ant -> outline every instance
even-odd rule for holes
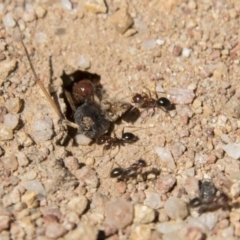
[[[229,207],[229,198],[226,194],[222,192],[218,192],[216,188],[212,182],[208,181],[203,181],[205,182],[200,182],[200,197],[197,197],[193,199],[189,202],[189,207],[194,208],[199,207],[198,212],[202,213],[210,211],[214,211],[221,208],[226,209],[230,208]]]
[[[96,144],[101,145],[105,144],[103,150],[108,150],[117,146],[120,147],[125,145],[125,143],[129,143],[130,144],[136,142],[138,139],[138,137],[132,133],[130,132],[124,132],[124,128],[123,127],[121,138],[117,137],[114,132],[114,137],[109,136],[107,135],[103,135],[95,139]]]
[[[138,170],[142,168],[147,166],[146,162],[144,160],[140,159],[139,160],[131,165],[127,168],[120,168],[122,167],[115,168],[111,171],[110,176],[112,178],[119,178],[116,180],[120,181],[127,180],[132,177],[136,177],[138,173]]]
[[[155,113],[155,109],[156,107],[160,108],[165,111],[169,111],[173,109],[173,106],[170,100],[164,97],[162,97],[158,98],[156,94],[156,99],[152,98],[150,93],[149,91],[149,95],[145,93],[140,94],[138,93],[135,94],[132,98],[132,102],[136,104],[141,108],[143,108],[148,109],[153,108],[154,113],[153,114]]]

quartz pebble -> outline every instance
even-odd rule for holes
[[[172,175],[168,174],[170,175],[160,176],[157,180],[155,186],[156,190],[161,194],[165,194],[165,193],[169,192],[176,182],[176,178]]]
[[[133,222],[135,223],[146,224],[151,223],[155,218],[155,211],[151,208],[147,206],[145,206],[141,204],[136,204],[134,207],[134,218]]]
[[[17,126],[19,122],[19,115],[17,114],[9,114],[11,113],[4,115],[4,125],[12,129],[15,129]]]
[[[62,6],[65,10],[67,10],[71,11],[72,9],[72,5],[71,1],[67,0],[61,0]]]
[[[164,165],[164,167],[166,167],[172,170],[174,170],[176,167],[174,160],[169,149],[160,147],[156,147],[155,150],[156,148],[156,153],[157,153],[160,159],[160,160]]]
[[[115,227],[117,229],[123,229],[127,226],[132,223],[133,219],[133,207],[131,203],[123,199],[117,199],[107,203],[106,208],[106,223],[111,226]]]
[[[164,208],[166,212],[171,219],[183,219],[187,217],[188,215],[188,208],[186,203],[182,200],[178,198],[174,197],[170,197],[164,204]]]
[[[8,127],[3,124],[0,123],[0,141],[2,141],[11,140],[13,137],[13,131],[12,129]]]
[[[18,166],[18,162],[16,157],[13,155],[9,155],[11,156],[3,157],[2,156],[1,161],[2,163],[4,168],[9,170],[13,171],[17,170]]]
[[[53,130],[53,123],[51,118],[47,116],[46,116],[41,119],[34,119],[32,123],[33,135],[33,137],[36,142],[40,142],[50,140],[52,137],[54,133]]]
[[[12,16],[12,15],[11,13],[7,13],[3,18],[3,23],[6,28],[12,28],[16,26],[16,22]]]
[[[7,109],[9,113],[15,114],[20,112],[22,105],[22,101],[21,99],[17,97],[18,98],[12,98],[7,100],[4,105]]]
[[[14,59],[12,60],[1,61],[0,64],[0,86],[6,81],[8,76],[16,67],[17,62],[16,59]]]
[[[123,34],[131,27],[133,23],[133,19],[132,18],[128,12],[128,8],[126,7],[124,7],[122,8],[116,12],[111,16],[111,22],[117,32]]]
[[[171,152],[174,157],[179,157],[185,152],[186,148],[186,147],[182,142],[178,141],[174,143],[173,143],[171,147]]]
[[[173,89],[169,90],[168,95],[169,99],[171,100],[173,104],[190,104],[193,100],[195,96],[193,90],[177,88],[175,89]]]
[[[85,8],[89,11],[93,13],[106,13],[107,11],[107,7],[104,0],[88,0],[86,1],[85,2]]]
[[[71,156],[70,157],[66,157],[64,160],[64,163],[66,167],[67,167],[70,172],[74,171],[78,169],[79,169],[79,164],[77,159]]]
[[[169,233],[178,231],[178,232],[184,227],[184,223],[179,221],[180,222],[170,221],[169,222],[157,223],[156,226],[156,230],[163,234],[167,234]],[[177,237],[176,239],[178,239]]]
[[[150,226],[146,225],[139,225],[133,228],[129,237],[129,240],[144,240],[149,239],[151,238],[151,234],[152,230]]]
[[[84,212],[88,205],[88,201],[86,197],[84,196],[76,196],[78,197],[73,197],[68,203],[68,209],[73,211],[77,213],[79,215],[80,215]]]
[[[24,187],[25,185],[26,190],[30,191],[34,191],[38,193],[37,198],[37,200],[41,200],[45,198],[46,198],[46,192],[41,182],[37,180],[30,180],[26,182],[25,181]]]
[[[237,160],[240,159],[240,143],[230,143],[232,144],[228,144],[222,147],[222,149],[226,152],[228,156],[232,158]]]
[[[46,224],[45,233],[46,237],[55,239],[59,238],[65,234],[66,234],[67,230],[62,226],[63,225],[56,222],[48,222],[50,223]]]
[[[75,136],[75,140],[78,145],[83,145],[84,146],[89,145],[92,140],[83,134],[78,134]]]
[[[165,40],[161,39],[157,39],[156,42],[157,45],[161,45],[160,46],[165,44]]]
[[[151,38],[147,38],[149,39],[145,39],[142,43],[142,48],[146,50],[151,50],[155,48],[156,46],[156,40]]]
[[[82,69],[86,70],[86,69],[90,68],[91,64],[91,62],[89,58],[83,55],[81,55],[78,59],[77,65]]]
[[[186,58],[190,57],[191,52],[192,50],[188,48],[183,48],[182,53],[183,58],[184,57],[188,57]]]
[[[209,230],[212,230],[216,224],[218,220],[218,215],[216,213],[212,212],[207,212],[209,213],[205,213],[201,214],[201,215],[198,219],[204,224],[208,227]]]
[[[146,198],[144,202],[144,205],[148,206],[153,209],[160,209],[158,208],[162,207],[163,203],[162,203],[160,195],[158,193],[151,191],[145,191]]]

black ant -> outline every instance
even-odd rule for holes
[[[112,178],[118,178],[118,181],[121,181],[126,180],[132,177],[136,177],[138,173],[138,170],[142,168],[147,166],[146,162],[144,160],[140,159],[139,160],[131,165],[127,168],[120,168],[122,167],[115,168],[111,171],[110,176]]]
[[[148,109],[153,108],[154,112],[156,107],[163,109],[165,111],[169,111],[173,109],[173,106],[170,100],[164,97],[157,98],[157,94],[156,97],[156,99],[152,98],[150,93],[149,91],[149,95],[145,93],[140,94],[138,93],[135,94],[132,98],[132,102],[138,105],[139,108],[143,108]]]
[[[221,208],[224,209],[228,209],[229,207],[229,198],[226,194],[222,192],[218,192],[216,188],[212,182],[208,181],[203,181],[205,182],[200,183],[200,197],[197,197],[193,199],[189,202],[189,206],[192,208],[199,207],[198,212],[202,213],[210,211],[214,211]]]
[[[125,143],[129,143],[130,144],[136,142],[138,139],[138,137],[132,133],[130,132],[124,132],[124,128],[123,127],[122,134],[121,138],[117,137],[114,132],[114,137],[112,137],[108,135],[103,135],[95,139],[95,141],[98,145],[102,145],[105,144],[103,150],[108,150],[117,146],[120,147],[125,145]]]

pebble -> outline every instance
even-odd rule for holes
[[[22,101],[21,99],[17,97],[18,98],[14,98],[8,99],[5,103],[4,105],[7,109],[9,114],[10,113],[15,114],[20,112],[22,105]]]
[[[161,46],[165,44],[165,40],[161,39],[157,39],[156,42],[156,44]]]
[[[6,81],[8,76],[16,67],[17,62],[16,59],[14,59],[12,60],[1,61],[0,64],[0,86]]]
[[[171,153],[169,149],[161,147],[156,147],[155,149],[157,154],[158,154],[159,157],[161,162],[165,165],[163,166],[166,167],[172,170],[174,170],[176,167],[174,160]]]
[[[71,11],[72,9],[72,2],[68,0],[61,0],[62,7],[66,10],[67,10]]]
[[[87,57],[83,55],[82,55],[80,56],[79,56],[77,64],[78,67],[85,70],[91,67],[91,62],[89,58],[90,57]]]
[[[237,118],[239,119],[240,117],[240,103],[239,99],[235,98],[237,97],[232,97],[225,105],[223,108],[223,110],[226,114],[227,116]]]
[[[232,198],[236,198],[240,196],[240,181],[236,181],[238,182],[233,183],[231,187],[230,191]]]
[[[40,119],[34,119],[32,123],[33,137],[34,139],[37,143],[40,142],[46,141],[51,139],[54,133],[53,130],[53,123],[51,118],[47,116],[44,117]]]
[[[89,11],[96,14],[97,13],[106,13],[107,11],[107,7],[104,0],[87,0],[84,5],[85,5],[85,8]]]
[[[132,223],[133,219],[133,207],[131,203],[126,200],[122,199],[118,199],[111,201],[106,204],[106,210],[105,214],[106,218],[106,223],[113,227],[117,229],[123,229]]]
[[[83,134],[78,134],[75,136],[75,140],[78,145],[82,145],[85,146],[89,145],[92,140]]]
[[[207,212],[209,213],[205,213],[201,214],[201,216],[197,218],[201,221],[201,222],[207,226],[209,230],[212,230],[216,224],[218,220],[218,215],[216,213],[212,212]]]
[[[3,18],[2,20],[5,27],[8,28],[12,28],[16,26],[16,22],[12,16],[12,15],[11,13],[7,13]]]
[[[188,208],[186,203],[182,200],[178,198],[174,197],[170,197],[164,204],[164,208],[167,214],[170,218],[175,220],[178,219],[185,219],[188,215]]]
[[[97,228],[97,227],[91,225],[86,223],[81,223],[79,224],[78,224],[77,228],[73,230],[72,231],[67,233],[64,237],[65,240],[72,240],[76,239],[87,240],[95,240],[99,239],[98,236],[99,232]]]
[[[154,221],[156,215],[154,210],[151,208],[147,206],[145,206],[141,204],[136,204],[134,207],[134,218],[133,222],[135,223],[142,224],[146,224],[150,223]]]
[[[163,206],[163,203],[162,203],[160,195],[158,193],[151,191],[147,191],[149,190],[145,191],[146,199],[145,197],[144,205],[145,205],[153,209],[158,209]]]
[[[125,182],[121,181],[116,183],[116,189],[119,191],[117,192],[124,193],[126,190],[127,186]]]
[[[10,222],[11,220],[9,216],[6,216],[0,215],[0,233],[4,230],[5,230],[9,229],[10,225]]]
[[[141,45],[144,50],[151,50],[155,48],[156,46],[156,40],[152,38],[150,38],[143,40],[143,41]]]
[[[13,131],[12,129],[8,127],[3,124],[0,123],[0,141],[2,141],[11,140],[13,137]]]
[[[47,11],[45,8],[39,5],[37,6],[36,6],[35,10],[38,18],[42,18],[46,15]]]
[[[75,212],[79,215],[82,215],[83,211],[84,212],[88,205],[88,200],[85,196],[81,195],[83,196],[79,196],[71,198],[67,205],[69,210],[71,210]]]
[[[183,48],[182,52],[182,56],[187,58],[190,57],[192,50],[192,49],[187,48]]]
[[[199,194],[199,180],[197,178],[193,177],[188,177],[185,181],[183,186],[189,196],[190,197],[192,198],[198,196]]]
[[[221,148],[225,151],[228,156],[236,160],[240,159],[240,143],[233,143],[225,145]]]
[[[28,4],[26,5],[26,9],[23,13],[22,18],[24,22],[31,22],[35,20],[36,19],[36,15],[35,10],[32,5]]]
[[[166,222],[158,223],[156,225],[156,230],[161,233],[163,234],[167,234],[173,232],[179,231],[182,230],[185,224],[182,222],[168,221],[170,222]],[[178,239],[177,237],[176,239]]]
[[[64,163],[66,167],[67,167],[70,172],[74,171],[78,169],[79,169],[80,166],[79,165],[78,161],[75,157],[69,156],[71,157],[67,157],[64,159]]]
[[[38,207],[39,203],[38,199],[37,201],[38,192],[34,191],[26,191],[22,196],[21,201],[27,204],[28,208],[34,208]]]
[[[129,237],[129,240],[142,240],[151,239],[151,235],[152,231],[151,227],[147,225],[138,225],[133,228]]]
[[[176,56],[180,56],[182,52],[182,47],[181,47],[177,45],[173,47],[173,55]]]
[[[16,152],[15,155],[17,157],[18,165],[22,167],[27,166],[29,163],[29,161],[24,153],[19,151],[20,152]]]
[[[133,25],[133,20],[129,13],[128,12],[128,8],[126,7],[124,7],[114,13],[113,14],[110,18],[112,24],[115,28],[115,29],[118,33],[123,34]]]
[[[182,142],[178,141],[176,142],[174,142],[171,146],[171,152],[174,157],[179,157],[186,151],[186,147]]]
[[[89,187],[94,188],[98,187],[99,183],[99,180],[97,176],[95,171],[91,168],[88,166],[84,166],[84,167],[75,171],[74,175],[80,180],[84,181],[85,184]]]
[[[19,115],[17,114],[13,114],[9,113],[9,114],[4,115],[4,125],[7,127],[12,128],[10,129],[15,129],[17,126],[19,122]]]
[[[49,222],[47,225],[46,223],[45,232],[46,237],[56,239],[61,237],[66,234],[67,230],[60,224],[56,222]]]
[[[4,168],[9,170],[14,171],[18,169],[18,163],[17,158],[13,155],[9,155],[11,156],[2,157],[1,160],[2,163]]]
[[[161,194],[164,194],[168,192],[172,189],[176,182],[176,180],[175,176],[168,174],[170,175],[160,176],[157,180],[155,186],[156,190]]]
[[[169,99],[171,100],[173,104],[190,104],[193,100],[195,98],[195,94],[194,94],[193,90],[188,89],[176,88],[177,89],[173,89],[169,90],[168,95]]]
[[[34,191],[38,193],[37,198],[37,200],[41,200],[45,198],[46,198],[46,193],[45,189],[40,181],[36,180],[30,180],[26,182],[25,183],[24,185],[27,191]]]

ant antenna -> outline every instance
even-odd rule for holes
[[[20,28],[17,21],[16,21],[18,29],[19,29],[20,40],[24,49],[26,55],[31,69],[33,73],[35,80],[42,91],[47,99],[58,116],[60,120],[65,123],[69,126],[73,127],[74,128],[78,128],[80,127],[76,124],[66,119],[59,109],[56,104],[51,97],[51,96],[48,91],[47,91],[45,87],[38,77],[35,70],[30,58],[28,51],[24,43]]]

